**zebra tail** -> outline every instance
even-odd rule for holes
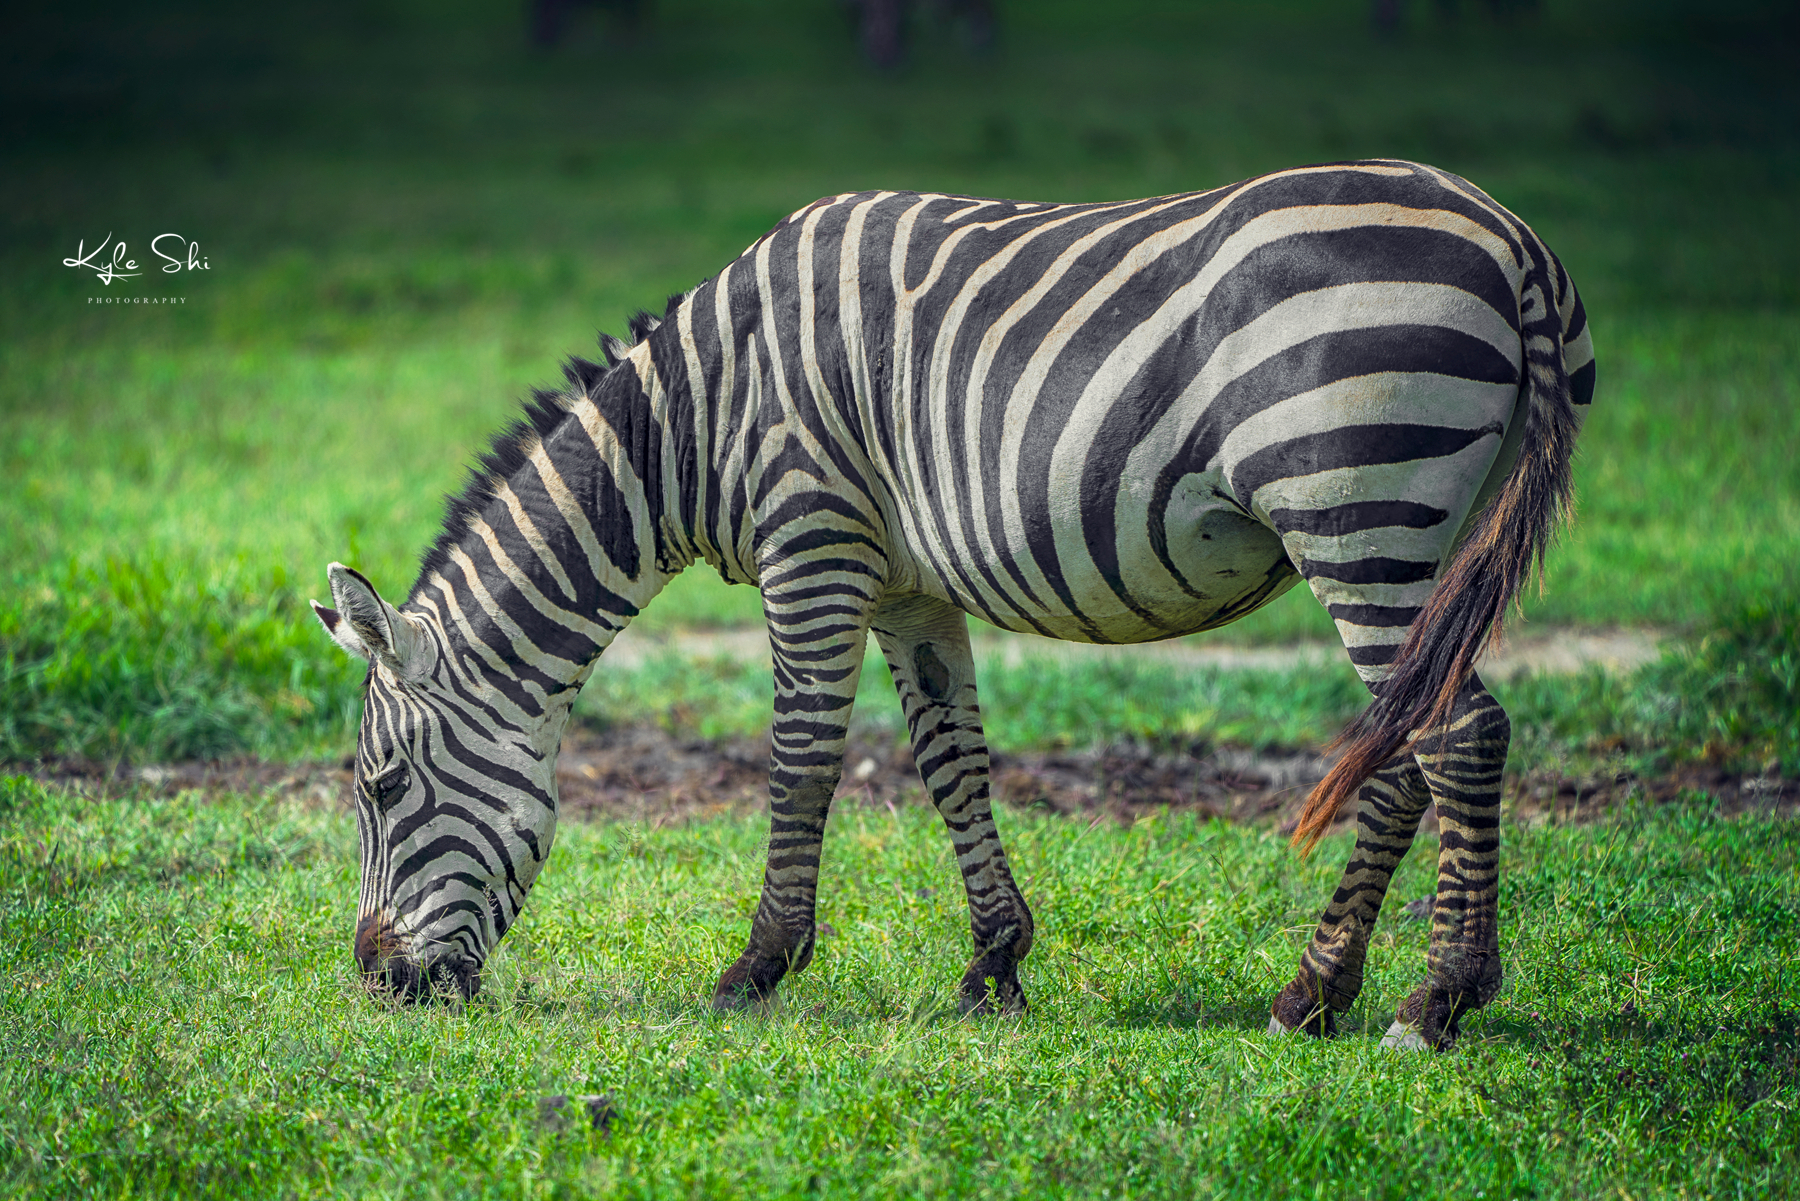
[[[1575,412],[1549,253],[1529,237],[1525,245],[1537,255],[1521,295],[1522,338],[1530,400],[1519,457],[1502,488],[1483,510],[1411,627],[1375,700],[1327,749],[1343,748],[1342,756],[1306,799],[1291,842],[1309,854],[1368,777],[1400,753],[1410,751],[1422,733],[1444,723],[1480,652],[1500,635],[1504,612],[1534,568],[1541,584],[1543,560],[1559,523],[1573,512],[1571,459],[1579,421]]]

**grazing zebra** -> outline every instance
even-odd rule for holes
[[[1461,1013],[1490,1001],[1501,979],[1496,920],[1497,818],[1509,723],[1470,667],[1567,507],[1572,443],[1595,376],[1586,319],[1567,273],[1527,226],[1463,179],[1416,163],[1368,161],[1291,169],[1207,192],[1117,203],[1055,205],[887,191],[827,197],[785,219],[716,277],[632,324],[632,343],[602,337],[606,366],[572,359],[565,391],[539,393],[456,498],[405,605],[391,607],[358,572],[331,564],[332,608],[315,609],[339,645],[371,662],[356,761],[363,880],[355,954],[367,976],[406,996],[477,987],[480,965],[516,916],[550,849],[558,815],[554,763],[574,697],[610,642],[677,572],[703,558],[729,582],[757,585],[767,618],[775,682],[767,872],[745,951],[718,979],[713,1003],[731,1009],[765,997],[812,958],[818,861],[868,633],[873,632],[896,682],[921,776],[948,826],[967,890],[975,952],[960,986],[965,1011],[1022,1011],[1017,967],[1032,945],[1034,921],[997,836],[965,614],[1011,630],[1095,643],[1145,642],[1213,628],[1249,613],[1305,578],[1376,699],[1346,736],[1348,750],[1306,802],[1296,838],[1310,846],[1357,795],[1357,848],[1291,983],[1275,998],[1270,1030],[1327,1034],[1358,993],[1368,938],[1388,881],[1433,798],[1443,844],[1425,981],[1401,1006],[1391,1043],[1448,1046]]]

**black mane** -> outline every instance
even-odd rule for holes
[[[535,442],[553,432],[576,403],[595,394],[603,378],[615,369],[630,349],[645,340],[691,293],[670,295],[662,318],[641,309],[628,319],[629,343],[601,331],[598,338],[603,364],[572,355],[561,367],[568,387],[560,389],[535,388],[523,406],[523,416],[494,436],[489,447],[470,468],[461,491],[446,496],[445,516],[437,536],[422,557],[419,574],[409,595],[416,594],[432,574],[448,567],[451,551],[468,532],[472,522],[487,507],[499,485],[526,464]]]

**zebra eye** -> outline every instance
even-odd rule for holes
[[[410,781],[409,766],[405,763],[401,763],[378,777],[367,786],[368,793],[378,806],[386,806],[404,794]]]

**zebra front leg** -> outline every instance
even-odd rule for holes
[[[764,883],[745,952],[720,977],[712,996],[715,1009],[740,1009],[770,997],[785,974],[805,968],[813,955],[815,902],[823,833],[842,767],[847,727],[861,669],[866,630],[863,619],[846,623],[843,614],[858,605],[820,601],[817,588],[808,591],[806,603],[785,607],[765,598],[770,627],[775,693],[771,731],[770,836]],[[867,598],[858,595],[828,600],[860,603]]]
[[[1020,1013],[1028,1006],[1016,969],[1031,948],[1034,928],[1031,912],[1012,876],[991,810],[988,750],[980,720],[973,661],[964,613],[935,598],[911,596],[884,604],[875,615],[873,629],[894,678],[922,780],[949,829],[968,898],[975,953],[960,983],[960,1007],[963,1013]]]
[[[1387,764],[1363,785],[1358,800],[1356,845],[1335,893],[1301,959],[1296,977],[1279,993],[1273,1005],[1269,1033],[1278,1034],[1297,1030],[1324,1038],[1335,1034],[1335,1015],[1348,1010],[1361,990],[1367,945],[1394,871],[1410,849],[1431,794],[1415,758],[1408,752]]]
[[[1503,773],[1510,742],[1510,724],[1505,712],[1472,673],[1459,695],[1447,724],[1422,736],[1415,753],[1438,809],[1440,832],[1439,873],[1427,959],[1427,981],[1403,1001],[1382,1045],[1408,1049],[1449,1049],[1459,1034],[1460,1015],[1488,1004],[1498,992],[1504,974],[1498,948],[1497,895],[1500,803]]]

